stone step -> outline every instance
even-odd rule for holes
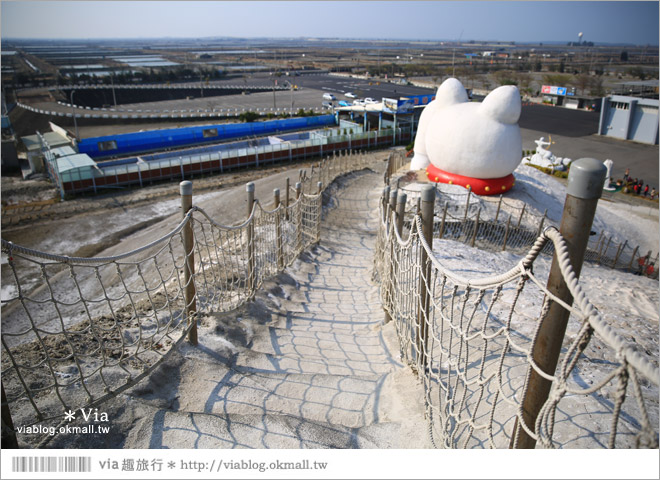
[[[294,416],[271,414],[210,414],[198,412],[176,412],[157,410],[140,418],[128,435],[127,440],[133,448],[202,448],[224,449],[235,448],[265,448],[288,449],[319,448],[413,448],[400,425],[396,423],[383,423],[360,428],[352,428],[305,420]]]
[[[275,368],[263,369],[234,366],[226,366],[219,362],[210,362],[186,359],[177,365],[176,360],[167,368],[168,375],[154,375],[154,379],[132,389],[129,394],[132,398],[156,407],[176,411],[202,412],[207,414],[230,415],[264,415],[271,414],[295,416],[307,421],[322,422],[354,428],[376,423],[383,414],[382,409],[388,404],[383,398],[383,388],[391,389],[388,375],[354,376],[322,374],[279,373]]]
[[[377,332],[368,340],[356,340],[342,344],[328,340],[315,340],[324,336],[333,337],[335,333],[306,332],[298,330],[290,331],[264,326],[255,326],[250,329],[250,335],[241,336],[234,334],[217,335],[204,330],[199,330],[199,346],[193,349],[184,344],[180,349],[183,355],[191,359],[198,359],[211,363],[215,362],[235,368],[254,369],[284,373],[343,375],[365,376],[385,374],[392,371],[392,368],[403,366],[389,355],[382,335]],[[350,333],[342,335],[348,338]],[[365,352],[372,352],[368,356]]]

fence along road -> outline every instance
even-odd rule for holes
[[[57,422],[65,411],[86,405],[126,411],[126,397],[115,399],[118,394],[138,385],[128,393],[136,399],[126,416],[143,419],[137,425],[119,414],[112,424],[127,427],[121,434],[137,447],[240,446],[305,446],[354,447],[393,446],[392,438],[402,438],[401,446],[426,445],[407,415],[400,418],[390,412],[379,426],[398,384],[392,378],[407,372],[383,348],[382,336],[374,329],[380,308],[375,288],[369,288],[371,248],[374,228],[364,218],[376,219],[377,194],[366,195],[356,176],[349,194],[340,195],[328,229],[320,230],[321,196],[319,190],[337,175],[366,166],[363,155],[346,155],[322,162],[319,168],[302,175],[302,184],[276,194],[274,211],[255,202],[248,219],[242,225],[221,226],[187,199],[190,184],[183,185],[182,220],[173,231],[134,251],[110,258],[61,258],[2,242],[16,276],[18,295],[2,309],[15,309],[30,320],[22,331],[3,329],[3,383],[16,424],[24,426],[44,421]],[[264,334],[252,336],[250,348],[237,354],[238,345],[226,353],[227,342],[236,340],[231,334],[246,325],[245,308],[260,304],[282,285],[267,280],[295,260],[306,247],[317,242],[325,237],[316,260],[298,263],[293,274],[301,290],[294,299],[279,298],[288,305],[250,319],[249,331]],[[23,262],[40,263],[45,287],[39,293],[21,291],[20,269]],[[144,406],[154,395],[167,397],[175,387],[178,408],[150,409]],[[87,446],[95,444],[93,439],[43,438],[55,447],[85,441]],[[299,427],[281,438],[282,420]],[[415,390],[413,377],[404,374],[404,392]],[[197,323],[199,348],[182,341],[188,335],[192,344]],[[287,319],[272,326],[259,325],[266,318]],[[153,435],[135,435],[132,428],[149,428]],[[66,316],[82,311],[81,320],[72,324]],[[190,412],[210,414],[203,423]],[[235,431],[237,422],[242,425],[243,433],[236,436]],[[172,367],[184,372],[174,380]],[[292,204],[287,208],[276,201],[285,203],[288,195]],[[181,365],[181,352],[191,358]],[[193,246],[185,237],[193,231]],[[196,427],[199,438],[189,438]],[[373,184],[381,177],[370,173]],[[362,427],[370,433],[355,435]],[[200,422],[213,428],[200,430]]]

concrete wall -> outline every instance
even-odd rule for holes
[[[658,144],[658,112],[659,100],[620,96],[604,97],[600,117],[599,134],[616,138],[650,144]]]

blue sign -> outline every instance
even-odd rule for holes
[[[390,113],[412,113],[414,106],[414,104],[412,100],[408,98],[404,98],[397,100],[395,99],[383,98],[383,111]]]
[[[557,95],[561,95],[565,96],[567,91],[567,88],[565,87],[558,87],[557,90]]]

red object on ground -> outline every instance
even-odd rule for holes
[[[515,178],[512,173],[504,177],[488,179],[481,179],[453,174],[439,169],[431,163],[426,169],[426,174],[430,181],[438,183],[444,183],[458,185],[471,189],[472,192],[478,195],[492,195],[504,193],[511,189],[515,183]]]

